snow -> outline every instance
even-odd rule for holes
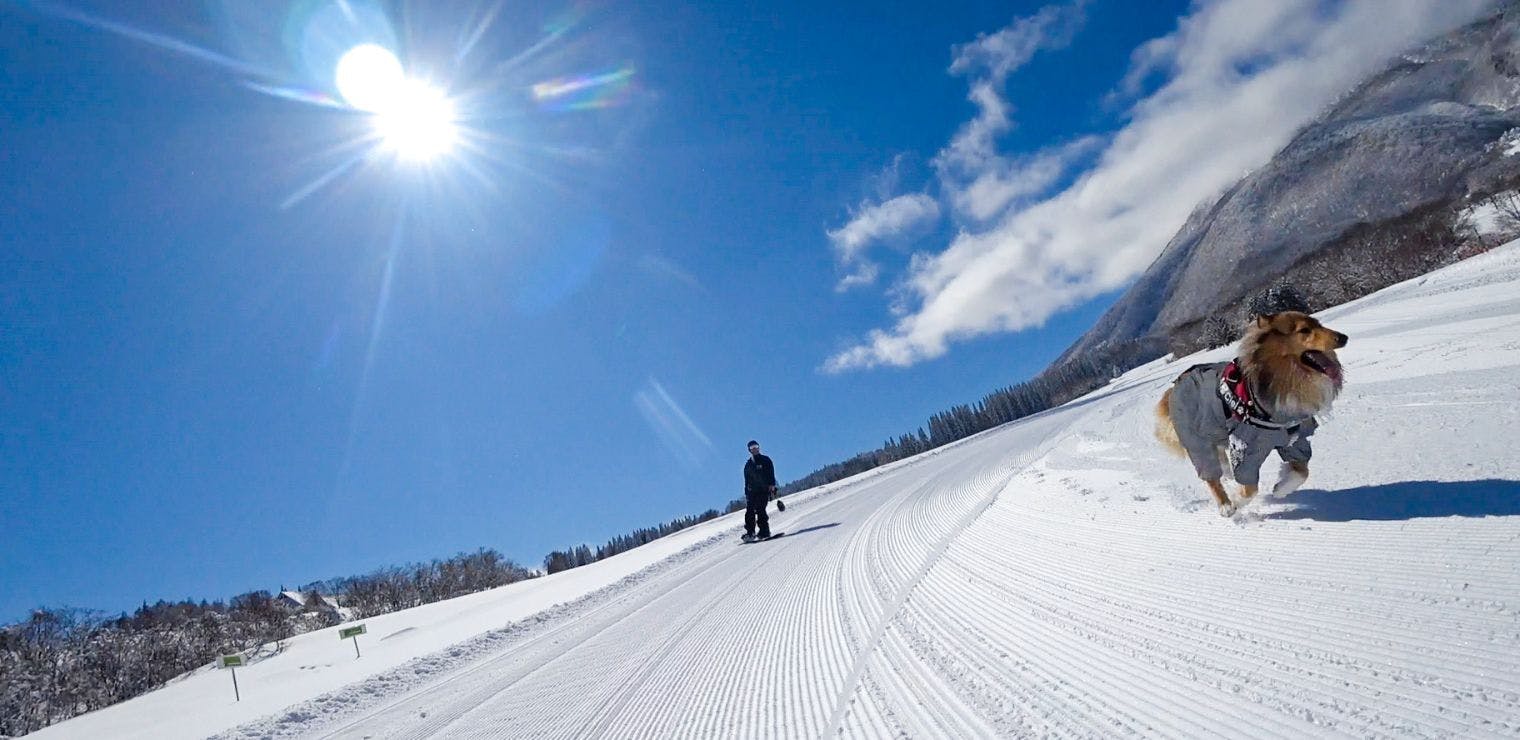
[[[1520,130],[1512,129],[1505,133],[1500,141],[1505,144],[1504,156],[1513,156],[1520,153]]]
[[[1513,228],[1510,222],[1514,220],[1509,218],[1499,204],[1501,202],[1520,203],[1520,195],[1515,189],[1497,193],[1480,203],[1463,210],[1459,216],[1460,220],[1471,225],[1478,234],[1484,236],[1513,236]]]
[[[1460,218],[1471,225],[1481,235],[1499,234],[1504,230],[1501,224],[1503,215],[1498,206],[1491,202],[1486,202],[1469,208],[1463,211]]]
[[[1520,241],[1321,314],[1326,324],[1349,335],[1346,391],[1318,433],[1309,484],[1293,496],[1255,500],[1232,519],[1221,518],[1186,461],[1166,455],[1150,436],[1152,406],[1173,376],[1193,363],[1227,357],[1228,349],[1142,366],[1088,397],[941,449],[790,498],[772,526],[789,534],[776,542],[739,547],[736,515],[719,518],[597,564],[369,620],[361,658],[330,629],[291,639],[282,652],[238,672],[244,700],[234,703],[228,675],[206,668],[154,693],[50,727],[38,737],[495,737],[1106,736],[1520,736],[1520,459],[1514,444],[1520,409]],[[1269,491],[1276,467],[1269,461],[1262,487]]]

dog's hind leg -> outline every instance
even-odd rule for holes
[[[1309,472],[1307,463],[1301,462],[1286,462],[1282,466],[1280,476],[1273,489],[1273,494],[1277,496],[1285,496],[1294,492],[1306,482]]]
[[[1224,445],[1219,445],[1215,447],[1216,456],[1219,461],[1220,467],[1223,473],[1223,479],[1234,481],[1234,467],[1229,455],[1228,448]]]
[[[1258,486],[1254,484],[1241,484],[1240,495],[1243,503],[1247,502],[1255,496],[1258,491]]]
[[[1205,479],[1204,482],[1218,503],[1220,516],[1228,517],[1233,516],[1237,507],[1231,502],[1220,480],[1216,478],[1214,479]]]

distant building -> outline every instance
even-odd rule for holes
[[[334,618],[339,621],[346,621],[351,618],[351,611],[340,605],[336,597],[313,591],[307,592],[286,590],[279,593],[273,601],[274,605],[291,614],[307,612],[320,614]]]

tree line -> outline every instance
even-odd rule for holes
[[[277,594],[260,590],[238,595],[227,601],[160,601],[114,617],[88,610],[49,608],[35,610],[26,621],[0,628],[0,737],[26,734],[85,712],[105,707],[156,689],[175,677],[210,663],[219,655],[280,652],[289,637],[339,622],[334,611],[321,609],[314,599],[303,605],[282,605]],[[365,575],[315,582],[298,589],[304,594],[335,594],[340,605],[357,619],[404,609],[535,577],[538,573],[521,567],[494,550],[483,549],[444,560],[380,569]]]
[[[791,493],[838,481],[883,465],[923,453],[993,428],[1058,406],[1101,387],[1117,376],[1155,356],[1153,342],[1138,340],[1106,347],[1053,365],[1030,380],[994,390],[973,403],[961,404],[929,416],[925,425],[887,440],[879,447],[822,467],[780,488],[782,493]]]
[[[663,524],[637,529],[629,533],[610,538],[607,542],[593,550],[586,544],[575,546],[562,551],[553,551],[544,558],[544,571],[550,574],[595,562],[632,549],[686,528],[717,518],[723,514],[744,508],[743,500],[728,503],[724,513],[712,508],[700,514],[676,518]]]

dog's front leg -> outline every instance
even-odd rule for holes
[[[1232,516],[1235,512],[1235,506],[1230,500],[1220,480],[1217,478],[1213,479],[1205,479],[1205,483],[1215,498],[1218,504],[1220,515],[1227,517]]]

